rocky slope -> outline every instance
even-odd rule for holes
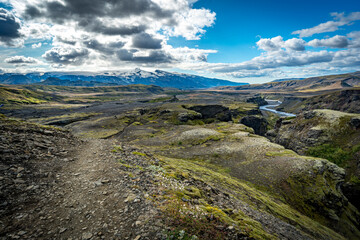
[[[345,90],[328,93],[312,97],[286,97],[283,102],[278,109],[282,111],[297,113],[310,110],[319,109],[329,109],[334,110],[351,113],[360,113],[360,106],[359,102],[360,98],[360,89],[355,88],[353,89]]]
[[[321,109],[303,112],[295,118],[289,119],[280,119],[277,124],[275,129],[268,132],[267,135],[272,141],[280,144],[301,154],[309,155],[317,157],[322,157],[327,159],[346,169],[347,177],[346,175],[347,184],[345,184],[343,189],[346,193],[347,197],[358,207],[360,207],[358,203],[360,171],[359,163],[360,149],[360,114],[353,114],[330,110]]]

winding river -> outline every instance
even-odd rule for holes
[[[268,105],[260,106],[260,110],[267,111],[274,113],[280,116],[289,117],[296,117],[296,115],[291,113],[289,113],[278,111],[273,108],[275,108],[281,104],[283,102],[276,100],[272,100],[264,99],[269,103]]]

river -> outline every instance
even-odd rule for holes
[[[280,116],[289,117],[296,117],[296,115],[291,113],[289,113],[278,111],[273,108],[275,108],[281,104],[282,102],[278,100],[272,100],[264,99],[269,103],[268,105],[260,106],[260,110],[267,111],[274,113]]]

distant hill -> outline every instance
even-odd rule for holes
[[[103,86],[126,85],[134,84],[155,85],[162,87],[167,87],[183,89],[201,89],[222,86],[239,86],[249,84],[247,83],[240,83],[224,80],[212,78],[208,78],[194,75],[177,73],[173,73],[157,70],[153,72],[144,71],[140,69],[135,69],[134,71],[96,74],[84,72],[73,73],[59,72],[36,73],[20,74],[12,74],[8,73],[0,74],[0,84],[37,84],[50,85],[73,86]]]
[[[4,87],[0,86],[0,104],[36,104],[43,103],[47,102],[51,100],[59,99],[59,97],[46,93],[40,92],[24,89],[9,87]]]
[[[328,93],[306,98],[296,97],[288,97],[284,99],[283,103],[279,106],[278,110],[297,113],[317,109],[329,109],[334,110],[351,113],[360,113],[360,88],[354,88],[352,89],[347,89]]]
[[[287,78],[285,79],[278,79],[271,81],[274,82],[280,82],[287,81],[298,80],[302,80],[306,78]]]
[[[229,91],[240,90],[254,90],[275,91],[279,91],[310,92],[325,91],[334,90],[338,90],[356,87],[360,86],[360,72],[353,73],[343,74],[337,75],[333,75],[314,77],[308,78],[301,80],[290,80],[286,81],[272,82],[261,84],[256,84],[240,86],[233,86],[219,87],[215,90],[225,90]]]

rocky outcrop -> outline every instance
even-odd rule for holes
[[[182,113],[179,113],[178,118],[179,121],[182,122],[186,122],[190,120],[200,119],[204,118],[203,117],[201,113],[193,112],[186,112]]]
[[[246,100],[248,101],[246,102],[250,103],[254,103],[258,105],[259,106],[263,106],[268,104],[268,102],[264,99],[266,98],[260,97],[253,97]]]
[[[246,116],[241,119],[240,122],[241,123],[245,125],[254,129],[255,134],[257,134],[263,136],[267,131],[268,122],[267,121],[264,117],[255,115],[249,115],[251,116]]]
[[[192,110],[201,114],[203,119],[209,119],[211,118],[216,119],[220,121],[230,121],[232,120],[232,116],[231,112],[228,107],[225,107],[221,105],[195,105],[197,106],[192,106],[187,109]]]
[[[359,162],[360,150],[360,134],[359,130],[360,120],[360,114],[352,114],[330,110],[314,110],[305,112],[293,119],[281,118],[277,122],[274,130],[269,131],[266,135],[270,140],[304,155],[308,155],[325,158],[333,162],[346,169],[346,178],[349,181],[341,185],[344,193],[353,204],[360,209],[360,205],[356,196],[360,196],[360,166]]]
[[[280,118],[275,125],[275,129],[267,134],[267,135],[271,140],[297,152],[301,154],[305,154],[309,148],[336,141],[336,139],[343,139],[345,142],[350,141],[349,134],[356,134],[360,124],[360,114],[350,114],[337,111],[327,110],[323,110],[316,110],[303,112],[296,118]]]

